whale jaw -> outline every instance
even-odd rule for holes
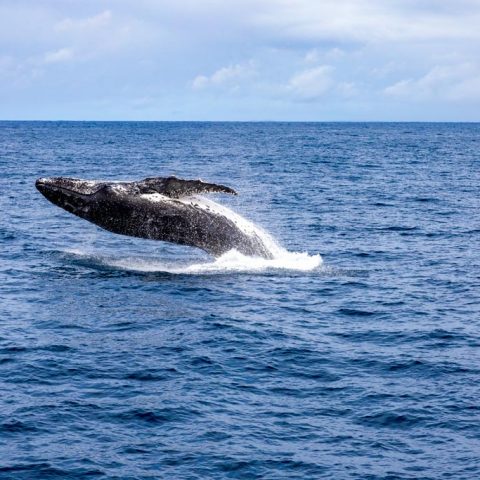
[[[40,178],[36,181],[35,185],[38,191],[51,202],[67,211],[76,215],[81,216],[86,208],[88,212],[88,197],[93,194],[96,190],[94,182],[85,181],[81,181],[74,179],[59,177],[51,178]]]

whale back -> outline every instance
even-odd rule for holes
[[[207,193],[226,193],[235,195],[238,193],[231,188],[220,184],[208,183],[201,180],[185,180],[172,176],[170,177],[155,177],[147,178],[137,183],[142,193],[158,193],[176,199],[183,197]]]

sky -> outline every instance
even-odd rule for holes
[[[86,0],[0,0],[0,119],[51,120],[174,120],[307,121],[480,121],[480,0]]]

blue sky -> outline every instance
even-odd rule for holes
[[[480,0],[156,0],[0,0],[0,119],[182,120],[299,120],[313,121],[348,120],[480,121]]]

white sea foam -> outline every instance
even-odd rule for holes
[[[319,267],[322,263],[321,255],[311,255],[307,253],[289,252],[285,250],[283,255],[270,259],[246,256],[235,250],[230,251],[210,262],[193,263],[189,264],[177,262],[160,261],[154,258],[147,258],[138,256],[114,256],[101,254],[91,251],[86,251],[79,249],[71,249],[64,252],[92,265],[138,272],[152,273],[191,274],[209,274],[235,272],[258,272],[278,270],[311,271]]]
[[[257,235],[262,241],[267,249],[271,253],[273,258],[269,259],[247,256],[235,250],[231,250],[210,262],[194,263],[190,264],[160,261],[154,258],[127,256],[111,256],[99,255],[93,252],[82,252],[77,249],[66,252],[103,266],[139,272],[163,272],[175,274],[198,274],[236,272],[258,272],[276,270],[311,271],[322,265],[322,259],[319,254],[311,255],[306,252],[290,252],[279,245],[272,236],[256,225],[230,209],[211,200],[200,196],[166,200],[191,204],[198,208],[227,217],[248,235]],[[157,194],[143,195],[153,201],[165,200],[164,196]]]

